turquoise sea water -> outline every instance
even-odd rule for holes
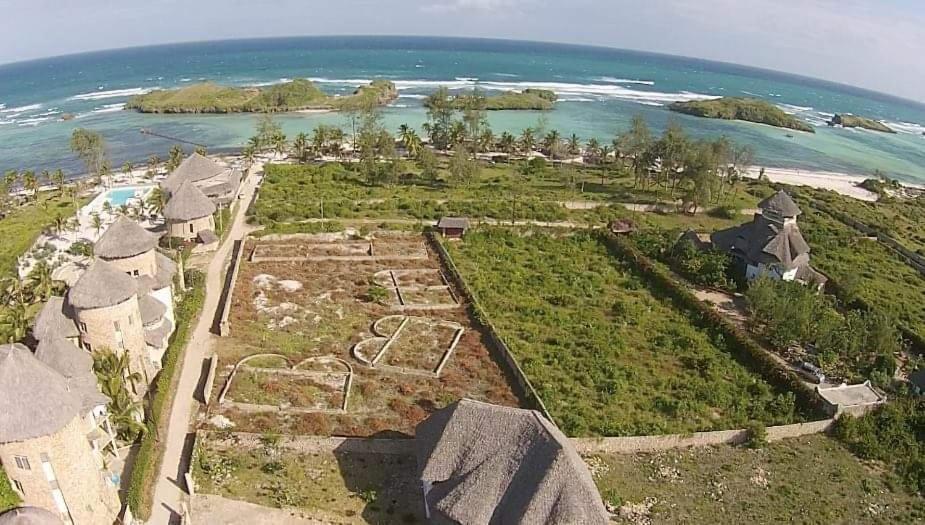
[[[633,115],[642,114],[657,132],[673,117],[694,136],[727,135],[736,142],[753,144],[761,165],[869,174],[877,168],[904,181],[925,183],[925,105],[841,85],[757,69],[685,58],[601,48],[490,40],[396,37],[322,37],[212,42],[138,48],[69,56],[0,66],[0,170],[64,168],[74,175],[81,166],[68,150],[68,135],[79,126],[103,132],[116,167],[126,160],[141,161],[153,152],[164,157],[172,142],[139,133],[141,128],[207,145],[213,150],[241,147],[254,131],[256,115],[147,115],[121,110],[128,96],[158,88],[169,88],[206,80],[235,85],[258,85],[302,77],[315,79],[329,93],[346,93],[376,77],[395,81],[401,97],[383,112],[387,126],[397,128],[402,122],[418,126],[426,119],[421,99],[441,84],[460,90],[477,85],[488,91],[542,87],[554,89],[561,98],[552,112],[499,112],[489,115],[493,129],[517,131],[543,120],[546,128],[607,141],[626,128]],[[759,96],[816,125],[817,134],[792,132],[755,124],[710,120],[669,113],[665,104],[708,96]],[[823,122],[835,112],[847,112],[879,119],[900,132],[895,135],[827,127]],[[344,115],[298,115],[278,117],[289,136],[323,122],[348,126]],[[75,120],[61,121],[63,114],[75,115]]]

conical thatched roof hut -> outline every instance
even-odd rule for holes
[[[45,303],[36,318],[33,328],[33,335],[37,340],[41,340],[51,335],[56,334],[66,338],[75,338],[79,336],[79,332],[76,325],[68,311],[68,306],[63,297],[52,296]]]
[[[88,309],[103,308],[118,305],[136,295],[138,286],[135,279],[104,261],[97,259],[70,290],[68,296],[68,302],[77,309]]]
[[[66,379],[55,370],[37,359],[28,348],[20,344],[0,345],[0,443],[22,441],[55,433],[71,421],[81,412],[80,398],[68,388]]]
[[[172,172],[162,184],[162,188],[172,195],[184,182],[189,182],[194,183],[204,181],[219,176],[227,170],[213,160],[198,153],[194,153],[182,161],[180,165]]]
[[[504,407],[463,399],[433,414],[416,427],[417,454],[420,476],[425,485],[425,501],[434,523],[502,523],[509,524],[558,523],[607,524],[608,515],[588,469],[567,438],[555,426],[536,411]]]
[[[12,509],[0,515],[0,525],[63,525],[62,520],[49,511],[38,507],[25,506]]]
[[[141,227],[138,223],[126,217],[122,216],[114,222],[94,245],[94,255],[106,259],[116,259],[132,257],[156,249],[159,236]]]
[[[59,335],[53,335],[41,340],[34,354],[37,359],[55,370],[65,378],[68,390],[79,396],[82,410],[88,411],[97,406],[107,404],[108,398],[101,393],[98,387],[97,379],[93,371],[93,359],[89,352],[80,349]]]
[[[801,214],[801,210],[789,194],[783,190],[779,190],[777,193],[759,202],[758,207],[760,209],[773,212],[783,217],[795,217]]]
[[[214,203],[207,197],[192,183],[188,181],[184,181],[172,195],[163,211],[164,217],[169,221],[189,221],[205,217],[211,216],[216,210]]]

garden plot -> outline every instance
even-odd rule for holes
[[[378,272],[374,275],[374,282],[389,291],[389,304],[394,308],[400,310],[437,310],[458,308],[460,306],[456,297],[441,271],[436,269],[421,269],[409,270],[391,269]]]
[[[460,324],[454,322],[440,321],[424,317],[396,316],[387,316],[374,323],[372,329],[374,337],[360,341],[353,347],[353,356],[370,367],[398,373],[439,377],[442,370],[451,357],[465,330]]]
[[[473,328],[465,308],[414,311],[416,322],[410,322],[372,368],[360,363],[350,350],[363,340],[395,336],[397,321],[384,322],[380,333],[373,333],[374,322],[397,313],[382,297],[374,276],[384,271],[398,271],[402,283],[429,285],[441,281],[439,259],[426,248],[420,236],[396,235],[374,239],[374,249],[397,254],[417,246],[424,250],[425,259],[378,260],[368,257],[361,260],[321,260],[308,264],[298,261],[243,261],[230,302],[231,336],[222,339],[217,349],[218,363],[212,400],[216,400],[226,388],[225,403],[213,402],[208,420],[222,423],[210,425],[241,432],[323,435],[368,436],[384,432],[409,434],[429,413],[463,397],[510,406],[521,406],[502,370],[482,341],[482,334]],[[335,411],[342,398],[334,394],[335,381],[321,376],[309,378],[284,370],[311,358],[336,358],[352,365],[354,373],[345,410]],[[274,354],[286,359],[259,357],[243,363],[241,377],[231,377],[240,361],[248,356]],[[248,239],[246,253],[267,243]],[[319,244],[311,239],[299,238],[296,244]]]
[[[231,373],[219,398],[219,404],[231,406],[243,411],[258,411],[277,410],[289,412],[324,412],[341,413],[346,411],[353,374],[352,368],[348,363],[332,357],[309,358],[291,368],[285,356],[269,354],[263,355],[259,354],[242,359]]]
[[[250,258],[251,262],[311,262],[345,260],[350,261],[377,260],[428,259],[427,247],[419,236],[389,236],[367,240],[336,240],[312,241],[301,236],[287,241],[260,243],[252,247]]]

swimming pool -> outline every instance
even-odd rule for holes
[[[98,195],[84,210],[92,213],[101,211],[108,201],[110,208],[117,208],[128,203],[134,199],[143,200],[147,198],[154,186],[152,185],[146,185],[142,186],[128,186],[112,188]]]

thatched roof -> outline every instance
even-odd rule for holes
[[[126,217],[122,216],[114,222],[94,245],[94,254],[105,259],[114,259],[132,257],[155,249],[158,244],[158,236],[144,229],[136,222]]]
[[[43,306],[36,318],[33,328],[33,334],[36,340],[41,340],[51,335],[56,334],[66,338],[79,336],[79,332],[75,323],[72,318],[69,308],[63,297],[51,296]]]
[[[139,305],[141,317],[143,325],[150,325],[162,320],[167,311],[167,306],[157,299],[147,293],[139,298]]]
[[[29,349],[20,344],[0,345],[0,443],[26,440],[55,433],[67,424],[79,413],[81,408],[79,398],[68,388],[66,379],[59,373],[36,358]]]
[[[783,224],[769,219],[762,214],[756,214],[752,222],[728,229],[715,232],[711,237],[714,247],[724,251],[729,251],[744,258],[748,262],[755,265],[762,264],[778,264],[787,269],[792,269],[809,263],[810,247],[803,237],[798,226],[794,223]]]
[[[0,515],[0,525],[63,525],[61,519],[51,512],[42,508],[27,506],[25,507],[19,507],[8,511]]]
[[[173,280],[178,268],[176,263],[168,257],[159,252],[156,252],[156,272],[153,276],[143,275],[136,277],[138,284],[138,291],[140,296],[151,292],[169,287],[173,284]]]
[[[138,286],[134,278],[116,268],[103,260],[97,259],[70,290],[68,296],[68,302],[77,309],[90,309],[114,306],[127,300],[137,293]]]
[[[777,193],[759,202],[758,207],[763,210],[771,211],[776,213],[783,217],[795,217],[803,213],[798,206],[793,200],[788,193],[780,189]]]
[[[165,348],[167,345],[169,337],[173,332],[173,325],[169,319],[163,319],[162,323],[150,328],[145,328],[144,333],[144,338],[147,345],[156,348]]]
[[[178,221],[187,221],[212,215],[216,210],[214,203],[207,197],[194,185],[188,181],[184,181],[172,195],[165,207],[163,211],[163,215],[167,220]]]
[[[416,427],[416,446],[421,479],[431,485],[426,501],[435,522],[470,524],[531,524],[536,523],[607,524],[608,516],[588,469],[567,438],[552,424],[535,411],[504,407],[463,399],[433,414]]]
[[[99,390],[97,379],[93,371],[93,359],[89,352],[80,349],[62,337],[54,335],[41,341],[35,351],[35,357],[62,375],[66,380],[67,389],[79,397],[82,410],[87,411],[97,406],[106,404],[108,400]]]
[[[162,187],[169,193],[175,192],[183,182],[192,182],[192,183],[204,181],[222,174],[227,170],[214,161],[204,156],[194,152],[194,153],[182,161],[180,165],[172,172],[162,184]]]

